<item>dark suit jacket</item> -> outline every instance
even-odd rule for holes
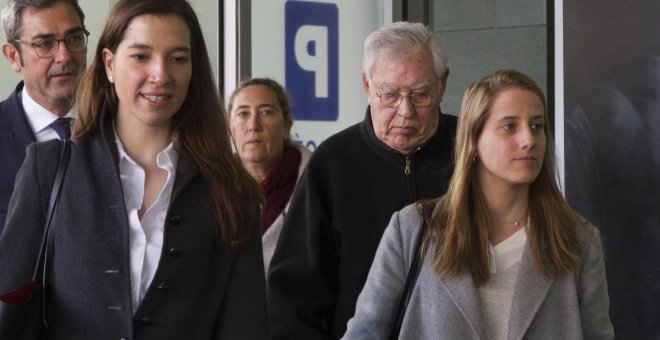
[[[111,122],[106,120],[103,134],[74,140],[69,167],[65,179],[60,203],[52,225],[55,231],[54,262],[50,268],[49,339],[266,339],[268,335],[267,306],[257,204],[246,209],[254,209],[253,237],[240,249],[217,245],[209,203],[208,183],[196,165],[185,153],[181,153],[165,225],[162,255],[155,276],[147,293],[133,317],[131,309],[129,227],[118,169],[117,149]],[[28,149],[26,160],[17,177],[15,194],[10,203],[6,228],[0,239],[0,292],[8,292],[30,279],[40,242],[48,199],[57,165],[59,141],[32,144]]]
[[[36,141],[35,137],[30,127],[18,93],[22,92],[23,82],[20,82],[12,94],[4,101],[0,103],[0,234],[4,226],[9,202],[14,186],[14,181],[19,168],[25,157],[26,147],[31,143]]]

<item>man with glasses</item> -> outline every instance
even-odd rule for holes
[[[362,77],[369,104],[364,121],[330,137],[316,149],[298,183],[271,264],[268,278],[271,320],[274,339],[338,339],[345,333],[347,321],[353,316],[357,298],[364,284],[382,234],[394,212],[417,200],[438,197],[446,190],[453,168],[451,164],[457,117],[442,114],[439,106],[446,87],[448,71],[444,54],[425,25],[402,22],[387,25],[369,35],[364,44],[363,69]]]
[[[25,157],[26,145],[36,141],[43,141],[56,138],[65,139],[69,137],[74,103],[74,92],[78,82],[86,67],[87,32],[84,26],[84,14],[76,0],[8,0],[1,13],[2,25],[7,40],[2,45],[2,52],[14,71],[22,74],[23,81],[18,84],[14,92],[4,101],[0,103],[0,233],[4,227],[9,201],[13,189],[15,176]]]

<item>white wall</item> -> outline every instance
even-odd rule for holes
[[[195,11],[198,17],[204,36],[207,47],[210,60],[214,75],[216,87],[218,87],[219,83],[222,79],[219,75],[219,53],[222,53],[219,44],[220,23],[219,16],[220,1],[200,0],[188,0]]]

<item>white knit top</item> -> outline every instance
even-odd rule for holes
[[[479,296],[482,309],[482,318],[485,328],[485,337],[488,339],[507,339],[510,314],[511,303],[518,272],[523,251],[527,240],[525,227],[521,229],[499,244],[495,246],[489,243],[490,267],[490,278],[488,282],[479,288]]]

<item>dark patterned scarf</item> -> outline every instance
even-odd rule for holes
[[[282,155],[270,168],[265,178],[261,184],[265,195],[265,200],[261,215],[261,230],[263,234],[283,210],[291,196],[297,180],[299,166],[301,162],[301,155],[299,151],[291,146],[285,145]]]

